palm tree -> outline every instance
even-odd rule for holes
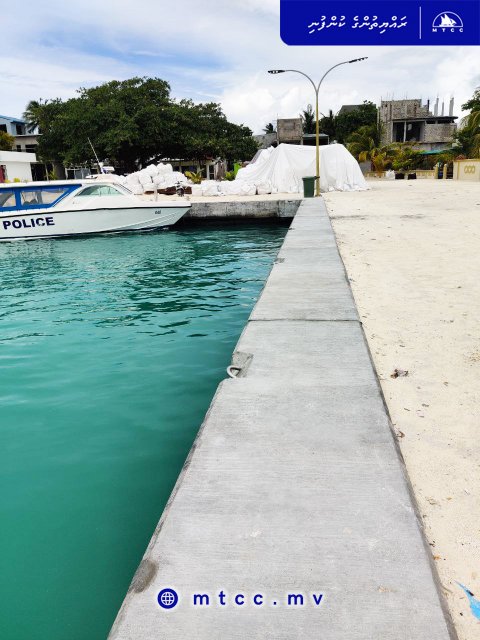
[[[331,109],[330,108],[328,116],[323,115],[323,116],[320,120],[320,128],[322,132],[328,135],[331,141],[335,140],[337,138],[336,131],[336,118]]]
[[[43,101],[41,100],[33,100],[28,103],[23,114],[23,117],[27,124],[27,133],[33,133],[37,128],[39,129],[41,125],[42,120],[42,116],[44,112],[44,107],[48,104],[48,100]]]
[[[300,115],[303,125],[303,134],[314,134],[316,131],[316,117],[311,104],[308,104],[306,109],[302,111]]]
[[[264,127],[263,132],[266,134],[276,133],[275,127],[274,127],[273,123],[269,123]]]
[[[462,126],[455,136],[457,143],[455,147],[455,151],[463,155],[467,158],[480,158],[480,108],[473,111],[461,121]]]
[[[366,125],[361,127],[349,137],[349,141],[347,145],[349,151],[361,162],[369,160],[377,173],[379,174],[389,168],[398,152],[398,145],[390,145],[380,146],[381,130],[375,125]]]

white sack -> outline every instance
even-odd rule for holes
[[[161,175],[164,175],[172,172],[173,168],[171,164],[167,164],[159,163],[157,166],[157,173]]]
[[[223,181],[218,184],[219,193],[222,195],[241,195],[241,187],[242,183],[235,181]]]
[[[219,196],[218,183],[214,181],[203,181],[201,185],[202,189],[202,195],[205,196]]]
[[[267,182],[257,183],[256,188],[257,186],[257,194],[260,195],[271,194],[272,192],[272,186],[270,182],[266,181]]]
[[[135,173],[129,174],[126,179],[127,184],[133,185],[137,185],[140,183],[139,179],[138,174],[136,171]]]
[[[151,164],[147,166],[144,171],[148,173],[152,178],[157,175],[158,171],[157,167],[155,165]]]
[[[165,187],[173,187],[177,185],[177,183],[184,185],[188,185],[188,180],[185,175],[180,172],[175,172],[174,171],[163,174],[162,178],[163,177],[165,181]]]
[[[247,182],[241,181],[240,190],[240,195],[256,195],[256,185],[252,182]]]

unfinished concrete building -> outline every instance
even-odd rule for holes
[[[430,110],[430,100],[423,106],[421,99],[390,100],[382,101],[379,110],[379,119],[383,126],[382,144],[388,144],[396,142],[409,142],[417,149],[427,151],[447,149],[452,146],[452,139],[456,129],[455,121],[458,117],[453,115],[454,99],[450,100],[448,115],[445,115],[445,106],[442,102],[441,113],[439,113],[439,98],[436,99],[433,114]]]

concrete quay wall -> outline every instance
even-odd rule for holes
[[[349,285],[323,200],[303,201],[293,221],[261,295],[237,344],[231,363],[237,376],[221,383],[111,631],[110,640],[186,640],[341,640],[446,640],[454,637],[442,606],[428,554]],[[158,593],[168,587],[178,593],[178,604],[168,611],[157,604]],[[209,597],[200,605],[193,604],[194,593]]]
[[[298,199],[285,200],[268,199],[266,200],[241,200],[198,202],[193,202],[190,211],[185,215],[185,219],[193,218],[196,219],[231,219],[284,218],[288,219],[294,217],[302,201]]]

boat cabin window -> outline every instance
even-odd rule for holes
[[[76,197],[83,196],[109,196],[122,195],[115,187],[107,185],[98,185],[94,186],[89,186],[84,189],[76,195]]]
[[[51,205],[65,195],[71,189],[68,187],[48,187],[44,188],[31,188],[20,191],[20,197],[21,207],[26,206]]]
[[[3,190],[4,189],[0,190],[0,209],[3,207],[14,207],[15,205],[15,195],[13,191]]]

